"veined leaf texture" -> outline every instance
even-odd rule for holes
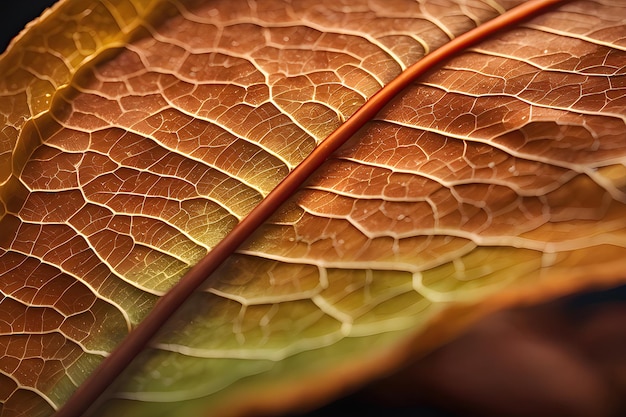
[[[578,289],[623,282],[626,263],[626,6],[618,1],[567,1],[497,33],[438,65],[401,92],[343,145],[196,291],[89,412],[96,416],[237,415],[252,409],[281,410],[305,395],[314,399],[372,377],[438,345],[474,318],[508,305],[543,300]],[[437,49],[521,3],[513,1],[260,1],[66,0],[58,3],[14,42],[0,60],[0,274],[0,396],[2,416],[51,416],[186,272],[210,251],[326,138],[403,71]]]

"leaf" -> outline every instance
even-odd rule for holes
[[[96,415],[240,414],[254,408],[277,411],[299,402],[313,402],[389,370],[451,338],[469,322],[493,310],[518,303],[534,302],[593,285],[610,285],[623,280],[625,246],[624,7],[615,3],[571,2],[490,38],[444,64],[406,89],[330,158],[184,305],[92,411]],[[189,268],[199,261],[327,136],[412,63],[514,5],[416,4],[411,2],[296,4],[219,2],[102,1],[89,3],[62,1],[18,39],[0,61],[0,112],[3,116],[0,260],[1,280],[3,414],[47,415],[56,410]]]

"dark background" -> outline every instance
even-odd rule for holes
[[[391,408],[364,403],[363,401],[352,398],[346,398],[306,415],[310,417],[328,417],[354,415],[363,417],[374,416],[393,416],[444,417],[462,417],[442,410],[428,407]],[[3,1],[0,7],[0,51],[4,51],[13,37],[17,35],[27,24],[41,14],[44,9],[52,5],[56,1],[48,0],[13,0]],[[566,304],[574,310],[579,310],[591,305],[595,305],[613,301],[626,301],[626,285],[616,289],[573,296],[568,298]]]
[[[41,14],[44,9],[55,3],[53,0],[3,0],[0,6],[0,51],[4,52],[10,40],[18,34],[25,26],[29,22]]]

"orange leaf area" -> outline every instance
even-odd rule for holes
[[[538,302],[581,289],[623,283],[626,261],[625,10],[620,2],[570,2],[497,34],[443,63],[405,89],[333,155],[228,259],[163,327],[159,335],[103,397],[93,415],[236,414],[252,410],[283,411],[307,396],[310,404],[362,383],[440,345],[481,315],[513,305]],[[0,59],[0,249],[0,397],[3,415],[48,415],[57,410],[181,277],[207,254],[327,137],[403,70],[442,45],[513,7],[516,2],[486,3],[387,1],[318,2],[156,1],[125,0],[84,2],[63,0],[19,38]],[[275,400],[269,394],[281,388],[285,395]]]

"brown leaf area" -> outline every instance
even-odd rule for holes
[[[156,297],[199,258],[267,193],[321,138],[403,68],[426,52],[417,46],[436,47],[447,35],[426,19],[411,23],[394,36],[386,35],[387,21],[367,11],[355,22],[339,10],[326,17],[298,3],[286,8],[269,3],[266,10],[244,10],[234,2],[166,5],[160,16],[184,10],[157,27],[140,20],[138,41],[123,48],[114,59],[92,69],[88,64],[72,77],[75,52],[69,53],[58,32],[46,33],[44,45],[62,45],[36,70],[52,73],[52,85],[44,89],[37,75],[29,87],[38,94],[11,94],[12,84],[46,57],[39,48],[18,49],[4,61],[24,61],[4,79],[7,93],[5,118],[19,118],[18,101],[31,107],[24,112],[36,117],[44,100],[51,110],[23,125],[20,135],[9,139],[19,150],[7,153],[13,160],[13,172],[5,184],[2,255],[6,350],[3,356],[8,402],[24,403],[18,394],[26,386],[25,396],[61,389],[65,397],[101,356],[107,353],[148,310]],[[107,39],[93,39],[94,47],[86,52],[82,36],[93,22],[84,23],[77,5],[69,4],[57,13],[77,28],[76,52],[97,53]],[[98,2],[90,14],[116,18],[132,9],[122,2],[110,10]],[[463,33],[473,22],[454,18],[447,30]],[[379,45],[355,35],[369,26]],[[427,44],[405,39],[419,30],[427,35]],[[59,398],[46,398],[54,408],[63,401]],[[306,50],[302,45],[316,44],[318,50]],[[218,9],[222,22],[214,23]],[[117,22],[123,30],[132,24]]]
[[[264,198],[308,153],[396,75],[425,54],[512,6],[487,3],[340,2],[157,2],[127,1],[83,3],[64,1],[1,59],[0,112],[3,117],[0,260],[2,300],[0,304],[0,383],[4,415],[46,415],[58,407],[171,286]],[[486,41],[447,63],[405,91],[342,148],[224,267],[172,322],[144,361],[185,368],[169,356],[177,356],[221,378],[210,356],[277,361],[305,351],[326,351],[331,341],[347,343],[384,332],[400,333],[376,346],[387,348],[423,329],[447,303],[500,299],[537,299],[597,283],[613,283],[622,278],[626,248],[625,193],[624,9],[620,4],[572,3]],[[152,373],[142,371],[110,396],[141,405],[167,391],[157,366]],[[173,403],[196,396],[193,377],[169,394]],[[267,370],[263,364],[241,370],[241,378]],[[224,389],[199,387],[203,395]]]

